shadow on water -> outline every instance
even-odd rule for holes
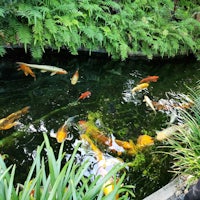
[[[124,140],[132,140],[136,142],[137,137],[142,134],[147,134],[155,138],[156,131],[165,128],[171,117],[163,112],[159,112],[155,115],[152,110],[145,105],[143,101],[144,95],[148,95],[153,101],[158,101],[161,99],[175,99],[178,94],[187,94],[186,86],[192,87],[196,85],[200,76],[199,63],[192,58],[177,59],[169,60],[158,60],[149,61],[142,59],[129,59],[123,62],[110,60],[106,55],[95,54],[89,57],[86,53],[82,53],[78,56],[71,56],[64,52],[57,54],[51,51],[45,55],[40,64],[55,65],[63,68],[68,71],[68,75],[59,75],[51,76],[48,72],[42,73],[38,70],[34,70],[37,78],[35,82],[31,76],[24,76],[23,71],[17,71],[16,61],[20,61],[30,63],[34,63],[29,56],[19,51],[12,51],[6,56],[0,60],[0,119],[26,106],[30,106],[30,112],[20,119],[21,125],[15,127],[8,130],[0,131],[1,147],[1,154],[8,154],[6,161],[7,165],[16,163],[17,167],[16,182],[23,182],[27,174],[35,154],[37,146],[41,144],[43,140],[42,132],[49,134],[52,129],[55,131],[66,121],[68,117],[78,115],[76,122],[79,120],[87,120],[88,113],[93,113],[94,116],[101,116],[104,127],[108,135],[112,133],[117,139]],[[127,182],[136,186],[135,191],[136,199],[141,199],[166,184],[172,178],[172,174],[167,171],[170,169],[171,161],[169,156],[157,153],[157,146],[163,144],[159,143],[153,146],[148,147],[136,155],[122,155],[122,159],[127,162],[132,162],[133,166],[128,170]],[[140,80],[149,75],[155,75],[159,76],[159,80],[155,83],[151,83],[148,89],[139,92],[133,97],[129,91],[138,84]],[[73,149],[73,145],[76,139],[79,139],[79,133],[76,128],[72,128],[69,133],[75,137],[70,141],[65,141],[65,150],[69,156]],[[78,67],[79,69],[80,78],[76,85],[71,85],[70,79]],[[87,90],[91,92],[91,97],[77,102],[78,96]],[[55,139],[49,137],[55,152],[57,152],[60,146]],[[100,147],[102,151],[112,154],[112,153]]]

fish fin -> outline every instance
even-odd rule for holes
[[[41,70],[42,74],[43,73],[47,72],[47,70]]]
[[[56,138],[56,132],[55,134],[53,129],[51,129],[50,132],[50,137],[55,138]]]
[[[52,76],[56,74],[58,72],[52,72],[50,75]]]
[[[68,135],[70,136],[65,139],[68,140],[69,140],[69,141],[73,139],[73,135]]]

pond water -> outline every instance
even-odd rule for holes
[[[7,165],[15,163],[17,165],[16,182],[23,182],[28,172],[29,167],[32,163],[37,146],[41,144],[43,140],[43,131],[49,136],[51,144],[56,153],[60,145],[55,138],[50,138],[50,130],[56,132],[69,117],[76,116],[75,123],[81,120],[87,120],[88,114],[94,117],[97,122],[100,117],[104,130],[108,135],[112,133],[117,139],[127,141],[131,139],[135,142],[140,134],[147,134],[155,138],[157,131],[161,130],[166,127],[170,120],[170,112],[157,111],[156,114],[142,102],[145,94],[152,100],[157,102],[162,99],[169,101],[179,101],[188,91],[186,86],[193,87],[197,84],[200,76],[199,64],[193,57],[188,57],[170,60],[164,60],[158,59],[151,61],[143,59],[129,59],[125,61],[115,61],[110,59],[104,54],[94,54],[90,56],[86,53],[82,53],[78,56],[71,56],[65,52],[58,53],[52,52],[48,52],[39,63],[61,67],[69,72],[65,75],[58,75],[50,76],[50,72],[42,73],[36,69],[32,70],[36,73],[36,81],[30,76],[25,76],[22,71],[17,71],[17,61],[29,63],[34,63],[30,56],[24,53],[20,50],[10,51],[8,55],[0,59],[0,119],[26,106],[30,106],[30,111],[19,119],[21,124],[10,129],[0,131],[0,144],[1,154],[9,155],[5,161]],[[136,155],[128,155],[124,154],[120,157],[126,162],[133,162],[133,166],[128,170],[126,182],[135,185],[135,189],[136,199],[141,199],[150,194],[169,182],[174,174],[168,172],[171,164],[171,158],[158,152],[157,146],[162,146],[163,143],[157,141],[156,145],[145,148]],[[133,96],[130,91],[134,87],[138,84],[141,79],[153,74],[159,77],[158,81],[151,83],[147,89],[138,92]],[[80,132],[75,128],[71,128],[70,134],[74,138],[69,141],[65,140],[65,150],[69,156],[73,150],[75,141],[79,138]],[[72,85],[70,79],[78,68],[79,70],[79,79],[76,85]],[[77,101],[78,97],[85,91],[91,91],[91,97]],[[114,157],[118,157],[118,155],[114,154],[104,147],[99,146],[101,151]],[[181,119],[176,119],[175,123],[179,123]]]

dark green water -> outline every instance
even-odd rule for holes
[[[26,106],[30,106],[30,112],[20,119],[21,125],[5,131],[0,131],[1,147],[1,154],[8,154],[6,161],[7,165],[15,163],[17,164],[16,182],[24,181],[35,154],[37,146],[41,144],[43,140],[42,132],[46,132],[49,136],[50,130],[56,131],[69,117],[77,115],[76,122],[79,120],[87,120],[88,113],[92,113],[97,116],[101,116],[105,130],[112,134],[118,139],[136,141],[138,135],[147,133],[153,137],[156,135],[156,131],[166,127],[166,124],[170,119],[169,115],[163,112],[159,112],[155,115],[151,109],[147,108],[143,101],[143,96],[148,95],[152,100],[157,101],[164,99],[176,101],[179,99],[179,94],[187,94],[186,86],[194,87],[199,79],[200,75],[200,64],[192,58],[188,57],[174,60],[157,60],[151,61],[137,59],[135,60],[131,59],[123,62],[111,60],[104,55],[97,54],[90,56],[84,53],[73,57],[65,53],[56,54],[51,52],[45,55],[43,59],[39,64],[54,65],[66,69],[69,73],[66,75],[60,75],[50,76],[50,73],[42,73],[38,70],[34,70],[37,78],[35,82],[31,76],[25,77],[22,71],[17,71],[17,66],[15,62],[19,61],[30,63],[34,63],[29,56],[22,53],[23,52],[12,52],[0,60],[0,119]],[[172,174],[168,172],[171,164],[171,160],[169,156],[157,153],[157,146],[163,145],[159,143],[134,156],[123,155],[122,160],[134,162],[134,167],[130,168],[128,174],[127,183],[136,185],[135,191],[136,199],[141,199],[150,194],[167,183],[172,178]],[[149,75],[156,75],[160,77],[157,83],[150,83],[148,90],[141,91],[134,97],[132,97],[130,91],[140,80]],[[73,140],[65,142],[65,150],[69,155],[73,150],[73,145],[79,137],[79,132],[75,129],[70,130]],[[79,69],[80,78],[76,85],[71,85],[70,79],[78,67]],[[75,103],[80,94],[88,90],[92,92],[91,97]],[[55,139],[49,137],[51,143],[56,153],[61,145],[57,143]],[[29,128],[22,132],[27,125]],[[109,152],[100,147],[102,151]]]

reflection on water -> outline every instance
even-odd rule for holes
[[[50,76],[49,73],[44,73],[34,70],[37,78],[35,82],[32,77],[26,76],[21,72],[17,70],[16,60],[29,63],[34,63],[27,55],[21,54],[13,54],[1,59],[0,68],[0,119],[26,106],[30,106],[30,112],[25,116],[19,119],[20,124],[8,130],[0,131],[1,145],[1,154],[8,154],[9,158],[5,161],[9,164],[17,163],[17,174],[16,181],[21,181],[25,178],[36,151],[37,146],[41,144],[43,140],[42,133],[46,133],[49,137],[55,152],[58,152],[59,146],[55,139],[50,137],[50,130],[58,130],[61,125],[71,116],[78,116],[74,123],[76,124],[80,120],[88,120],[88,114],[92,113],[98,128],[103,130],[108,136],[112,136],[120,140],[132,140],[136,142],[138,136],[142,134],[147,134],[155,138],[157,131],[167,127],[169,123],[174,124],[181,123],[180,109],[190,101],[186,95],[187,91],[185,85],[192,87],[196,84],[200,76],[199,64],[191,59],[163,61],[128,60],[123,62],[117,61],[112,61],[105,57],[97,56],[89,57],[85,54],[76,57],[66,56],[64,53],[58,54],[51,53],[46,55],[40,63],[42,64],[53,65],[66,69],[69,73],[66,75],[60,75]],[[132,156],[124,154],[120,157],[126,162],[133,162],[133,167],[129,169],[127,182],[136,185],[135,191],[137,199],[141,199],[167,183],[172,176],[168,172],[170,165],[170,158],[165,156],[150,152],[156,152],[156,145],[162,145],[160,143],[153,146],[149,147],[137,155]],[[74,138],[70,141],[65,140],[65,151],[69,157],[81,133],[74,124],[69,130],[70,134]],[[139,82],[143,78],[150,75],[155,75],[159,76],[159,80],[154,83],[150,83],[148,88],[138,91],[134,95],[130,92]],[[81,161],[88,158],[94,162],[93,173],[97,173],[95,166],[97,162],[89,147],[83,144],[82,148],[77,156],[77,160]],[[106,159],[116,159],[117,155],[103,146],[99,146],[100,150],[104,153]],[[154,104],[154,107],[158,106],[156,114],[143,101],[146,94]],[[71,78],[78,67],[79,69],[79,80],[75,85],[71,85]],[[91,97],[77,101],[80,95],[86,91],[91,91]]]

